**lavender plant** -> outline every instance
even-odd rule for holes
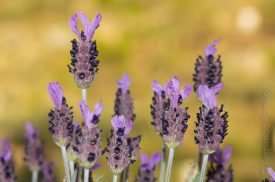
[[[55,166],[53,162],[49,162],[49,163],[45,161],[44,161],[42,165],[42,172],[43,178],[42,182],[56,182],[56,179],[53,173],[54,169]]]
[[[160,161],[161,159],[161,155],[163,155],[159,152],[154,154],[150,157],[149,157],[145,154],[141,154],[140,158],[141,164],[138,171],[138,175],[136,177],[135,182],[155,182],[156,180],[155,175],[154,177],[154,172],[155,168]]]
[[[93,36],[95,31],[99,26],[101,19],[102,19],[101,14],[98,13],[95,18],[91,23],[88,18],[83,12],[78,12],[72,16],[69,23],[72,32],[78,36],[78,40],[74,39],[72,41],[72,48],[70,52],[72,58],[70,65],[68,65],[69,70],[73,75],[75,81],[78,87],[82,89],[82,99],[86,101],[86,89],[90,87],[91,83],[94,79],[95,74],[98,70],[98,66],[99,62],[96,58],[97,58],[98,54],[96,43],[96,41],[92,41]],[[78,27],[78,16],[82,23],[83,27],[83,31],[80,31]]]
[[[2,150],[0,154],[0,181],[7,182],[14,182],[16,178],[15,179],[14,172],[14,163],[13,163],[11,147],[9,141],[5,139],[2,143]]]
[[[182,101],[186,99],[191,92],[191,85],[185,85],[184,89],[180,90],[180,81],[177,77],[173,77],[163,88],[157,81],[153,81],[152,88],[154,92],[153,103],[151,106],[153,118],[154,120],[152,124],[157,132],[161,135],[164,143],[169,149],[169,155],[165,181],[169,182],[170,178],[171,171],[174,152],[174,149],[182,143],[184,134],[187,129],[187,122],[190,117],[187,112],[188,107],[181,107]],[[157,112],[161,112],[156,110],[157,107],[162,107],[161,110],[162,114]],[[162,116],[158,119],[157,116]],[[163,106],[159,106],[160,103]],[[158,99],[160,102],[157,102]]]
[[[26,134],[25,135],[26,144],[25,145],[25,158],[24,158],[28,164],[28,166],[30,170],[32,173],[32,182],[37,182],[38,180],[38,174],[45,159],[44,158],[44,151],[43,147],[42,142],[39,137],[39,132],[38,128],[34,128],[30,122],[27,122],[25,125]]]
[[[275,173],[271,167],[269,167],[268,166],[267,171],[270,176],[269,180],[268,178],[263,179],[262,182],[275,182]]]

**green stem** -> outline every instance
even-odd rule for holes
[[[38,180],[38,170],[33,170],[32,173],[32,182],[37,182]]]
[[[89,169],[85,168],[84,169],[84,182],[89,182],[89,176],[90,172],[89,174]]]
[[[82,100],[86,101],[87,103],[87,90],[85,89],[80,90],[82,91]]]
[[[114,174],[113,177],[113,182],[117,182],[118,178],[118,176]]]
[[[166,165],[166,147],[164,141],[162,144],[162,153],[161,166],[160,173],[159,182],[164,182],[165,173]]]
[[[203,154],[203,160],[201,170],[199,182],[203,182],[203,180],[205,173],[208,160],[208,156],[210,155],[207,154]]]
[[[75,174],[74,165],[74,161],[70,160],[69,162],[70,172],[71,176],[71,180],[74,182],[75,181],[74,177],[75,179]]]
[[[64,161],[64,165],[66,177],[66,182],[70,182],[70,175],[68,161],[67,155],[66,148],[67,147],[63,146],[61,148],[63,160]]]
[[[170,180],[170,178],[172,166],[174,154],[174,150],[175,149],[171,148],[169,150],[169,155],[167,167],[166,171],[166,175],[165,182],[169,182]]]

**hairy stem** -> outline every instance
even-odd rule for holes
[[[87,90],[85,89],[80,90],[82,91],[82,100],[86,101],[87,103]]]
[[[118,175],[115,175],[114,173],[113,178],[113,182],[117,182],[118,178]]]
[[[203,160],[201,169],[200,174],[199,182],[203,182],[203,180],[205,173],[208,160],[208,156],[210,155],[206,154],[203,154]]]
[[[88,168],[84,168],[84,182],[89,182],[89,176],[90,172]]]
[[[32,173],[32,182],[37,182],[38,180],[38,170],[33,170]]]
[[[164,142],[162,142],[162,153],[161,166],[159,180],[159,182],[164,182],[165,173],[166,163],[166,147]]]
[[[67,155],[66,148],[67,147],[63,146],[61,148],[63,160],[64,161],[64,165],[66,177],[66,182],[70,182],[70,176],[69,167]]]
[[[167,167],[166,171],[166,175],[165,182],[169,182],[170,180],[170,178],[172,166],[174,154],[174,150],[175,149],[171,148],[169,150],[169,155]]]

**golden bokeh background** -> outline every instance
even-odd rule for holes
[[[29,181],[30,174],[23,160],[24,152],[24,125],[26,121],[31,121],[35,126],[40,128],[41,136],[44,141],[47,158],[56,162],[56,174],[60,182],[63,174],[63,165],[59,148],[55,146],[48,131],[48,120],[47,116],[49,109],[53,106],[47,92],[47,84],[51,81],[59,81],[63,87],[68,103],[74,107],[75,119],[81,121],[78,103],[81,98],[81,92],[76,86],[66,66],[70,61],[70,42],[75,36],[69,29],[68,22],[71,15],[80,9],[92,19],[97,12],[101,12],[103,17],[101,25],[95,34],[99,51],[100,69],[91,87],[88,91],[88,102],[91,107],[101,98],[105,107],[100,125],[103,130],[102,140],[106,145],[106,138],[109,134],[110,124],[110,119],[113,113],[114,98],[116,89],[116,80],[120,78],[124,72],[128,72],[132,80],[131,92],[135,100],[135,110],[137,117],[132,134],[142,134],[141,152],[153,153],[160,150],[160,138],[154,131],[151,125],[150,107],[152,92],[150,88],[153,79],[157,79],[162,83],[166,82],[174,75],[179,76],[183,83],[193,84],[192,77],[196,57],[202,53],[205,46],[217,38],[221,38],[221,42],[217,47],[222,57],[224,90],[218,95],[218,103],[225,103],[225,108],[229,113],[229,134],[226,138],[223,145],[230,144],[233,148],[232,164],[234,169],[235,181],[258,181],[267,176],[265,169],[268,165],[275,168],[274,149],[274,115],[272,111],[275,107],[274,103],[275,51],[275,1],[269,0],[232,0],[228,1],[212,0],[167,0],[54,0],[2,0],[0,8],[0,140],[7,137],[12,143],[13,153],[16,165],[16,173],[19,181]],[[194,123],[200,102],[193,93],[184,103],[189,109],[191,116],[183,145],[176,150],[171,182],[182,182],[186,163],[197,158],[198,148],[195,144],[193,138]],[[106,163],[105,156],[102,156],[100,160],[102,167],[93,174],[97,177],[104,174],[105,181],[111,181],[111,173]],[[131,182],[136,172],[138,161],[131,170]],[[260,96],[267,92],[266,101]]]

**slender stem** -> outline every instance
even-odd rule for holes
[[[169,155],[167,167],[166,171],[166,175],[165,182],[169,182],[170,180],[170,178],[172,166],[174,153],[174,149],[172,148],[170,148],[169,151]]]
[[[115,175],[114,173],[113,178],[113,182],[117,182],[118,178],[118,175]]]
[[[81,182],[82,180],[83,168],[82,167],[78,167],[78,173],[77,178],[77,182]]]
[[[37,182],[38,180],[38,170],[33,170],[32,173],[32,182]]]
[[[203,160],[201,170],[199,182],[203,182],[203,180],[205,173],[208,160],[208,156],[210,155],[207,154],[203,154]]]
[[[80,90],[82,91],[82,100],[86,101],[87,103],[87,90],[85,89]]]
[[[125,168],[120,174],[120,182],[126,182],[124,181],[125,177]]]
[[[88,168],[84,168],[84,182],[89,182],[89,175],[90,173]]]
[[[129,179],[129,173],[130,165],[128,165],[125,169],[125,174],[124,178],[125,182],[128,182],[129,181],[128,177]]]
[[[64,161],[64,165],[66,177],[66,182],[70,182],[70,175],[68,161],[67,155],[66,148],[67,147],[63,146],[61,148],[63,160]]]
[[[70,172],[71,176],[71,180],[74,182],[75,180],[74,181],[75,174],[74,165],[74,161],[70,160],[69,162]]]
[[[162,144],[162,153],[161,166],[160,173],[159,182],[164,182],[165,173],[166,165],[166,147],[164,141]]]

